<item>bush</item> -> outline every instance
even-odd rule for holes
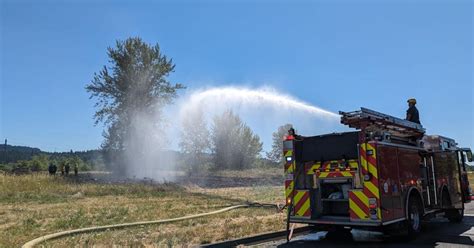
[[[7,172],[11,172],[13,167],[16,165],[12,163],[7,163],[9,164],[0,164],[0,171]]]
[[[30,166],[28,161],[27,161],[21,160],[23,161],[19,161],[15,164],[14,165],[11,171],[13,173],[18,174],[22,174],[30,172]]]

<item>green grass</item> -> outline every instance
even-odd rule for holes
[[[215,189],[185,188],[171,184],[154,185],[136,184],[109,184],[89,183],[79,184],[60,177],[53,177],[43,174],[33,174],[20,176],[0,175],[0,247],[17,247],[30,240],[39,236],[55,232],[90,226],[116,224],[130,222],[171,218],[216,210],[228,206],[248,201],[275,202],[283,202],[283,187],[248,187]],[[78,235],[54,240],[44,244],[48,247],[92,246],[109,246],[113,244],[120,246],[173,246],[194,245],[241,237],[284,228],[284,214],[278,213],[273,209],[251,208],[237,210],[214,216],[163,225],[157,225]]]

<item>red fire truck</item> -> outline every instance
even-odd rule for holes
[[[470,149],[458,147],[454,140],[443,136],[425,135],[425,130],[421,125],[364,108],[360,110],[351,112],[341,112],[341,123],[357,130],[352,132],[336,133],[307,137],[299,136],[291,129],[283,142],[283,153],[285,160],[285,192],[288,210],[288,227],[293,223],[306,223],[322,229],[345,228],[359,228],[387,230],[391,227],[407,230],[410,236],[420,232],[422,219],[441,213],[452,222],[462,222],[464,211],[464,203],[470,202],[470,191],[466,171],[467,161],[472,162],[472,154]]]

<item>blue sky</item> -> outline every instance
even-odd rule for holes
[[[35,146],[50,151],[93,149],[100,146],[102,127],[93,125],[94,102],[89,99],[84,87],[107,61],[106,48],[114,45],[116,39],[139,36],[149,43],[159,43],[162,49],[176,64],[175,73],[169,78],[174,82],[182,82],[191,90],[212,85],[242,85],[253,87],[268,85],[307,102],[335,112],[339,110],[349,111],[363,106],[398,116],[404,116],[407,98],[414,97],[418,99],[422,122],[429,132],[453,137],[463,146],[474,147],[473,98],[474,89],[473,70],[473,1],[362,1],[255,1],[202,1],[198,3],[191,1],[19,1],[1,0],[1,17],[1,101],[0,138],[8,138],[11,144]]]

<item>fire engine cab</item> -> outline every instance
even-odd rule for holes
[[[388,227],[403,227],[411,236],[421,231],[421,219],[441,213],[452,222],[462,222],[464,211],[464,203],[470,202],[470,191],[466,171],[467,161],[472,162],[472,151],[467,148],[459,148],[454,140],[446,137],[434,135],[425,135],[425,130],[421,125],[361,107],[361,111],[341,112],[341,123],[357,130],[352,132],[336,133],[307,137],[299,136],[291,129],[283,142],[283,153],[285,161],[285,193],[288,210],[288,230],[291,223],[306,223],[323,229],[342,228],[390,229]]]

